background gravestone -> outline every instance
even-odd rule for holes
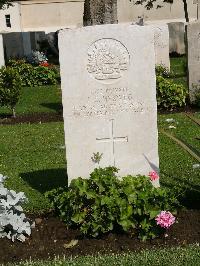
[[[31,54],[31,44],[30,33],[28,32],[10,32],[12,33],[7,33],[3,34],[3,40],[5,53],[6,59],[15,58],[22,58]]]
[[[159,25],[152,25],[152,26],[154,29],[154,37],[155,53],[155,57],[156,65],[164,65],[169,69],[170,69],[170,65],[169,50],[169,34],[168,25],[166,24],[163,24]]]
[[[190,102],[194,102],[196,98],[196,94],[199,93],[200,95],[200,22],[193,22],[195,23],[190,23],[187,28],[188,46],[188,64],[189,80],[189,84]]]
[[[169,44],[170,50],[169,48],[170,53],[176,53],[180,55],[186,54],[185,53],[185,23],[181,22],[170,22],[169,24],[168,22],[169,32]]]
[[[69,181],[79,176],[87,178],[92,170],[96,167],[115,166],[120,169],[120,175],[135,174],[147,174],[152,170],[158,170],[159,161],[158,154],[157,123],[156,85],[155,74],[154,32],[149,26],[145,27],[122,25],[104,25],[70,30],[62,30],[59,34],[59,44],[62,88],[63,110],[65,126],[65,136],[67,156],[67,168]],[[99,153],[103,155],[99,165],[91,159],[94,153]]]

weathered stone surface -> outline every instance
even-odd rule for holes
[[[66,147],[67,157],[67,168],[69,181],[79,176],[87,178],[89,174],[95,167],[115,166],[120,169],[120,175],[133,174],[147,174],[152,170],[158,170],[159,164],[157,130],[157,114],[155,72],[154,33],[150,26],[145,27],[122,25],[106,25],[102,26],[87,27],[74,30],[62,30],[59,35],[59,43],[62,86],[62,93],[64,113]],[[99,164],[92,160],[93,153],[98,153],[103,155]]]
[[[169,24],[168,22],[169,32],[169,39],[170,39],[169,43],[170,49],[170,53],[176,53],[181,55],[185,54],[185,23],[181,22],[170,22]]]
[[[152,25],[152,26],[154,29],[154,39],[155,51],[155,55],[156,65],[165,65],[169,70],[170,68],[169,49],[169,32],[168,25],[166,24],[161,24],[159,25]]]
[[[200,22],[196,22],[194,23],[190,23],[187,28],[188,46],[188,61],[189,81],[189,85],[190,101],[193,102],[196,100],[196,94],[200,92]]]
[[[5,50],[6,59],[15,58],[22,58],[31,54],[31,44],[30,33],[28,32],[10,32],[12,33],[7,33],[3,34],[3,39]]]

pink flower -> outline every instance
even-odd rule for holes
[[[149,176],[151,181],[155,181],[155,180],[159,179],[159,175],[154,171],[153,171],[149,173]]]
[[[162,212],[158,215],[157,216],[155,219],[157,223],[157,225],[159,225],[163,228],[169,229],[169,227],[175,223],[175,219],[177,219],[168,211],[160,211]]]

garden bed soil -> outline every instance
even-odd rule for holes
[[[54,122],[63,121],[63,117],[62,113],[32,113],[34,114],[21,115],[17,115],[16,118],[12,117],[13,116],[0,115],[0,125],[9,125],[25,123],[31,123],[29,124],[36,123],[41,123]]]
[[[36,220],[36,226],[31,235],[24,243],[18,241],[12,242],[6,238],[0,239],[0,263],[17,262],[21,260],[32,259],[46,259],[64,255],[67,257],[85,255],[91,255],[115,253],[119,253],[131,251],[138,251],[144,249],[154,249],[166,247],[183,246],[195,243],[200,243],[200,210],[185,210],[178,213],[177,221],[167,233],[168,237],[163,237],[146,242],[142,242],[135,237],[130,237],[129,235],[125,234],[110,233],[98,239],[82,238],[78,230],[67,229],[65,224],[51,214],[34,217],[32,215],[32,219]],[[78,238],[78,244],[71,248],[65,248],[64,245],[70,243],[70,241]]]

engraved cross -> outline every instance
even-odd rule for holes
[[[118,142],[128,142],[128,136],[122,137],[115,137],[114,134],[114,119],[111,119],[110,122],[109,134],[110,136],[106,138],[96,138],[97,141],[103,143],[110,143],[112,144],[111,151],[112,161],[112,165],[115,166],[115,143]]]

